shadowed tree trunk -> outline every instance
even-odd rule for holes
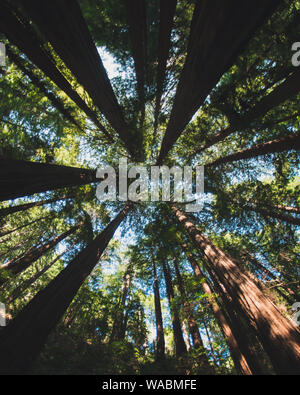
[[[193,345],[195,349],[200,349],[200,354],[198,359],[199,361],[199,365],[201,368],[205,368],[208,372],[213,373],[207,357],[205,353],[205,349],[203,343],[199,330],[199,329],[193,314],[193,309],[192,305],[188,302],[184,284],[181,274],[179,270],[178,263],[176,259],[174,259],[174,266],[178,284],[179,291],[184,302],[183,301],[184,312],[188,323],[189,331],[192,337],[193,341]]]
[[[44,205],[67,199],[71,197],[72,196],[62,196],[64,197],[59,197],[46,200],[39,201],[30,203],[27,203],[15,206],[7,207],[0,209],[0,219],[2,219],[8,215],[11,214],[27,210],[33,207],[43,206]]]
[[[16,275],[24,271],[25,270],[48,251],[56,246],[60,242],[66,238],[70,235],[74,233],[85,223],[81,222],[79,223],[60,235],[51,239],[44,244],[39,247],[33,249],[28,253],[18,259],[9,262],[2,265],[1,268],[7,270]],[[1,284],[6,280],[3,280],[0,284]]]
[[[45,217],[41,217],[34,220],[28,223],[26,223],[20,226],[13,229],[7,231],[3,231],[0,233],[0,237],[2,237],[8,235],[24,228],[31,225],[32,224],[45,219],[50,217],[48,216]],[[1,243],[5,240],[1,240],[0,243]]]
[[[67,2],[59,0],[55,0],[45,3],[43,7],[39,7],[39,1],[35,0],[29,0],[25,2],[17,1],[35,23],[47,40],[50,42],[54,49],[65,63],[81,85],[85,88],[94,103],[116,131],[133,158],[138,152],[134,137],[125,122],[124,115],[115,95],[106,71],[91,35],[78,3],[76,0],[70,0]],[[59,13],[60,18],[56,18]]]
[[[240,205],[246,210],[256,212],[262,215],[262,217],[266,218],[270,217],[275,218],[287,223],[294,225],[300,225],[300,218],[295,217],[282,212],[279,212],[275,211],[273,207],[261,207],[257,205],[253,204],[244,204]],[[234,203],[241,204],[238,202],[232,202]]]
[[[115,318],[110,339],[110,342],[116,341],[120,341],[124,340],[126,329],[126,311],[127,311],[125,307],[128,294],[131,280],[132,270],[130,264],[123,278],[123,288],[121,294],[121,299],[117,307],[117,313],[115,314]],[[125,311],[125,316],[124,314]],[[125,331],[124,329],[125,326]]]
[[[144,125],[145,113],[145,86],[146,76],[147,54],[147,31],[146,8],[145,0],[124,0],[125,6],[131,45],[134,62],[137,81],[137,90],[140,103],[141,119],[141,125]]]
[[[38,67],[62,90],[66,93],[91,120],[101,131],[107,135],[109,134],[98,119],[96,113],[89,108],[85,102],[73,88],[66,78],[62,75],[56,66],[55,62],[50,53],[46,51],[43,44],[30,26],[30,22],[26,21],[24,17],[19,15],[18,11],[10,4],[2,2],[1,4],[0,25],[0,30],[7,37],[9,41],[17,46],[19,50],[23,53]]]
[[[83,185],[96,182],[96,171],[93,170],[62,166],[51,164],[34,162],[11,159],[0,157],[0,201],[7,200],[53,190],[66,187]]]
[[[229,294],[238,306],[241,312],[249,321],[252,327],[255,331],[271,361],[277,374],[299,374],[300,368],[300,332],[296,326],[288,319],[284,317],[274,305],[269,298],[265,296],[247,273],[239,269],[233,260],[204,236],[188,218],[185,213],[173,205],[172,209],[178,220],[184,227],[197,247],[203,252],[209,262],[212,269]]]
[[[187,352],[182,332],[181,325],[178,308],[174,304],[174,291],[170,272],[169,268],[164,261],[162,265],[166,286],[166,290],[170,308],[174,337],[174,341],[175,345],[176,355],[179,356]]]
[[[129,204],[115,218],[99,235],[70,262],[68,266],[59,273],[57,277],[53,280],[29,302],[19,314],[3,330],[0,334],[0,370],[2,374],[8,373],[9,374],[28,371],[37,356],[41,350],[49,334],[54,328],[62,317],[78,291],[80,287],[98,262],[101,256],[119,225],[125,217],[130,209]]]
[[[209,167],[216,166],[236,161],[243,159],[248,159],[267,154],[292,150],[300,151],[300,133],[295,133],[297,134],[290,135],[280,138],[261,144],[255,146],[251,148],[238,152],[216,160],[213,162],[205,166]]]
[[[163,321],[161,307],[160,294],[159,289],[159,285],[157,273],[155,262],[153,260],[153,272],[154,280],[153,284],[154,294],[155,314],[156,320],[156,361],[161,360],[165,358],[165,343],[164,334]]]
[[[159,27],[158,50],[157,82],[155,105],[154,120],[154,131],[153,135],[155,139],[157,133],[158,123],[158,119],[161,105],[161,101],[166,73],[166,69],[169,53],[171,42],[171,34],[173,23],[177,2],[177,0],[168,0],[167,2],[164,0],[160,0],[160,18]]]
[[[196,3],[192,21],[189,41],[184,68],[181,73],[169,121],[163,140],[158,160],[160,165],[178,138],[211,91],[217,84],[222,75],[226,72],[233,63],[240,52],[243,51],[249,40],[253,35],[258,27],[265,21],[266,17],[272,14],[279,1],[269,0],[263,2],[256,0],[249,2],[242,2],[235,0],[230,0],[221,3],[217,0],[206,0]]]
[[[214,315],[223,334],[226,342],[230,351],[231,356],[233,360],[236,370],[242,374],[248,375],[252,375],[253,373],[249,366],[247,362],[247,358],[243,354],[230,326],[229,322],[214,296],[208,283],[204,281],[205,277],[200,269],[200,268],[193,255],[188,252],[186,246],[183,245],[183,248],[187,255],[189,261],[196,277],[201,280],[201,284],[204,292],[208,295],[208,301],[210,305]]]

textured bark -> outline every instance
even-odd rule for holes
[[[57,324],[62,317],[78,291],[80,287],[98,262],[101,256],[119,225],[125,217],[130,209],[130,206],[126,206],[106,228],[95,238],[91,244],[84,249],[70,262],[68,266],[59,273],[57,277],[53,280],[31,300],[29,304],[18,314],[0,334],[0,370],[2,374],[13,374],[26,372],[30,367],[42,348],[49,334]]]
[[[39,0],[27,0],[26,2],[22,1],[18,1],[32,19],[36,24],[45,37],[52,45],[54,49],[72,72],[78,81],[85,89],[89,94],[95,104],[114,128],[127,148],[130,154],[134,157],[136,153],[134,139],[125,122],[124,117],[113,90],[99,54],[91,36],[87,25],[82,15],[81,10],[76,0],[53,0],[40,7]]]
[[[208,360],[207,356],[204,351],[205,351],[204,345],[202,340],[198,326],[193,314],[193,308],[191,304],[187,299],[184,283],[181,274],[179,270],[178,263],[176,259],[174,259],[174,263],[175,271],[179,289],[181,296],[184,301],[183,303],[184,311],[188,324],[189,331],[192,337],[194,349],[201,349],[202,353],[200,354],[198,359],[200,367],[205,368],[208,372],[212,373],[212,370]]]
[[[255,146],[251,148],[244,150],[238,152],[224,157],[216,160],[213,162],[206,165],[208,167],[221,165],[226,163],[230,163],[239,160],[252,158],[263,155],[293,150],[300,151],[300,133],[295,133],[297,134],[290,135],[261,144]]]
[[[55,62],[50,53],[45,50],[43,44],[33,30],[28,20],[19,14],[18,11],[5,1],[2,1],[1,5],[0,24],[0,30],[8,39],[12,43],[17,46],[22,53],[23,53],[55,83],[59,88],[65,92],[92,121],[100,130],[104,131],[105,129],[98,119],[96,113],[90,109],[73,88],[67,80],[56,67]]]
[[[178,85],[170,118],[162,144],[158,162],[160,164],[178,138],[211,91],[216,85],[221,77],[234,62],[239,53],[244,50],[246,45],[257,29],[274,10],[280,1],[269,0],[265,1],[254,0],[250,2],[241,2],[237,0],[232,0],[221,3],[217,0],[206,0],[196,3],[192,24],[186,60]]]
[[[20,205],[7,207],[0,209],[0,219],[4,219],[7,215],[27,210],[33,207],[43,206],[44,205],[52,203],[70,198],[70,196],[61,196],[63,197],[58,197],[35,202],[22,204]]]
[[[171,34],[173,23],[177,2],[177,0],[168,0],[167,2],[164,0],[160,0],[160,18],[159,27],[158,50],[157,82],[155,105],[154,120],[154,139],[157,133],[159,112],[160,112],[162,93],[163,93],[164,83],[166,75],[166,69],[169,53],[171,42]]]
[[[186,214],[174,206],[171,207],[180,223],[182,223],[196,246],[203,252],[210,263],[212,269],[229,294],[238,306],[243,315],[248,319],[261,342],[273,365],[274,369],[277,374],[299,374],[300,368],[300,331],[291,321],[284,317],[268,297],[266,297],[246,272],[240,270],[232,259],[205,237],[187,217]]]
[[[174,291],[170,272],[169,268],[164,261],[162,265],[166,286],[166,290],[170,308],[172,323],[174,338],[175,347],[176,355],[179,356],[187,352],[182,332],[180,319],[179,316],[179,312],[177,306],[174,306]]]
[[[96,182],[96,171],[93,170],[62,166],[51,164],[25,161],[12,159],[0,158],[0,201],[3,201],[20,197],[53,190],[66,187],[77,186]]]
[[[242,374],[247,375],[252,375],[253,373],[249,366],[246,358],[242,352],[236,338],[235,337],[228,321],[224,313],[220,307],[207,281],[203,281],[205,278],[196,261],[192,254],[188,253],[187,249],[183,246],[184,251],[186,252],[190,263],[195,275],[201,282],[202,287],[204,292],[208,295],[208,301],[219,326],[223,334],[228,347],[235,366],[236,370]]]
[[[156,360],[161,360],[165,358],[165,346],[164,331],[162,314],[161,307],[159,287],[157,272],[155,262],[153,262],[153,272],[154,280],[153,284],[154,294],[155,314],[156,320]]]
[[[18,259],[9,262],[2,265],[1,268],[7,270],[16,275],[24,271],[37,260],[43,256],[46,252],[53,248],[60,242],[72,234],[73,234],[85,223],[81,222],[79,223],[60,235],[53,238],[48,241],[44,244],[31,250],[30,252],[23,256]]]

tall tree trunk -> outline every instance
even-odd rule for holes
[[[31,366],[34,360],[41,350],[49,334],[57,324],[64,314],[80,287],[98,262],[101,256],[118,227],[129,211],[131,206],[127,205],[116,217],[93,241],[90,245],[85,248],[70,262],[68,266],[59,273],[57,277],[53,280],[29,302],[13,321],[0,333],[0,370],[3,374],[8,373],[26,372]]]
[[[195,275],[201,282],[202,287],[204,292],[208,295],[208,301],[219,326],[223,334],[228,347],[235,366],[236,370],[242,374],[249,375],[254,374],[247,363],[247,359],[243,354],[230,326],[228,320],[219,305],[207,281],[204,281],[205,277],[200,269],[198,264],[192,254],[188,253],[188,252],[185,246],[182,247],[187,254],[188,258]]]
[[[39,193],[66,187],[88,184],[96,181],[96,171],[92,170],[70,167],[51,164],[34,162],[3,158],[3,156],[0,160],[0,201],[12,199],[19,197],[31,195],[35,193]]]
[[[166,69],[169,52],[170,48],[171,40],[171,34],[175,12],[176,10],[177,0],[170,0],[167,2],[163,0],[160,0],[160,15],[159,28],[158,51],[157,82],[155,105],[154,120],[154,131],[153,135],[155,144],[155,138],[157,134],[158,123],[158,119],[161,106],[161,101],[163,90],[166,73]]]
[[[128,294],[131,280],[131,265],[129,265],[124,276],[123,281],[123,287],[121,293],[121,299],[117,307],[117,311],[113,325],[112,331],[110,339],[110,342],[116,341],[120,341],[124,340],[125,333],[126,329],[124,331],[124,326],[126,313],[126,309],[125,307]],[[125,311],[125,316],[124,314]]]
[[[35,207],[41,206],[52,203],[70,198],[72,196],[62,196],[64,197],[59,197],[35,202],[27,203],[19,205],[7,207],[0,209],[0,219],[2,219],[10,214],[16,213],[17,212],[21,212],[29,209]]]
[[[185,290],[184,282],[183,281],[176,258],[175,257],[174,261],[174,266],[178,284],[179,291],[184,302],[183,301],[184,312],[188,323],[189,331],[192,337],[193,341],[193,345],[195,349],[201,349],[200,354],[198,359],[199,361],[199,366],[206,369],[208,372],[213,373],[207,357],[205,353],[205,349],[200,333],[198,326],[193,314],[193,309],[192,304],[188,302]]]
[[[270,217],[275,218],[287,223],[294,225],[300,225],[300,218],[295,217],[291,215],[289,215],[285,213],[275,211],[274,208],[270,207],[259,207],[258,205],[250,204],[244,204],[242,207],[246,210],[256,212],[260,214],[265,218],[266,218]]]
[[[293,150],[300,151],[300,132],[295,134],[290,135],[260,144],[252,147],[224,157],[216,160],[213,162],[208,164],[207,167],[212,167],[236,161],[243,159],[248,159],[267,154],[279,152],[283,152]]]
[[[191,27],[186,59],[178,84],[173,106],[165,134],[162,143],[158,161],[158,165],[162,162],[178,138],[211,91],[217,84],[221,77],[231,66],[240,52],[244,50],[245,46],[256,30],[274,10],[280,1],[269,0],[262,2],[257,0],[245,3],[232,0],[220,3],[216,0],[206,0],[200,2],[196,2]]]
[[[70,235],[74,233],[85,223],[81,222],[79,223],[60,235],[53,238],[41,246],[34,249],[24,256],[19,259],[12,261],[14,262],[7,263],[1,266],[1,268],[9,271],[16,275],[24,271],[25,270],[48,251],[56,246],[60,242],[66,238]]]
[[[154,280],[153,284],[154,294],[155,314],[156,320],[156,361],[161,360],[165,358],[165,344],[164,331],[162,314],[160,297],[158,277],[157,274],[156,265],[153,259],[153,274]]]
[[[178,220],[184,227],[197,247],[204,253],[217,277],[237,304],[241,312],[252,326],[261,342],[272,363],[277,374],[299,374],[300,368],[300,331],[290,320],[284,317],[271,301],[268,297],[266,297],[247,273],[240,270],[232,259],[205,237],[188,218],[186,214],[173,205],[172,209]]]
[[[178,308],[174,304],[174,291],[170,272],[169,268],[164,261],[162,265],[166,286],[167,295],[168,299],[170,308],[173,330],[175,347],[176,355],[179,356],[187,352],[182,332],[181,325]]]

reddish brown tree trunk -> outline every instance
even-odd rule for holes
[[[0,158],[0,201],[12,199],[19,197],[31,195],[35,193],[39,193],[66,187],[88,184],[96,181],[96,171],[92,170],[70,167],[44,163],[33,162],[4,158]]]
[[[196,246],[203,252],[210,263],[211,268],[232,298],[239,307],[245,318],[247,318],[255,331],[271,361],[277,374],[299,374],[300,368],[300,332],[295,325],[281,314],[268,297],[266,297],[247,273],[240,270],[231,258],[204,236],[187,217],[186,214],[174,206],[171,207],[178,220],[185,228]]]
[[[267,154],[292,150],[300,151],[300,133],[295,133],[297,134],[290,135],[261,144],[255,146],[251,148],[229,155],[222,158],[218,159],[211,163],[207,165],[209,167],[216,166],[236,161],[243,159],[248,159]]]
[[[45,289],[39,292],[8,326],[4,328],[0,335],[0,370],[2,374],[22,373],[27,371],[43,346],[49,334],[57,324],[64,314],[74,297],[85,280],[89,275],[99,260],[117,228],[130,210],[129,204],[116,217],[94,240],[91,244],[84,249],[70,262],[68,266],[59,273],[57,277],[48,284]]]

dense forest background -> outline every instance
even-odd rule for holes
[[[123,1],[111,0],[51,1],[43,8],[34,1],[5,1],[0,1],[0,41],[6,44],[6,66],[0,68],[0,199],[0,302],[5,303],[7,327],[0,327],[0,371],[35,374],[300,374],[300,331],[294,319],[293,304],[300,302],[299,265],[300,184],[299,165],[300,135],[300,68],[292,65],[292,43],[300,41],[300,1],[248,1],[242,6],[231,0],[226,6],[215,1]],[[130,165],[205,166],[205,203],[201,212],[185,213],[183,203],[151,202],[99,202],[96,197],[95,169],[110,165],[117,169],[119,157],[127,157]],[[244,40],[232,39],[235,28],[240,29]],[[101,55],[105,69],[94,60]]]

